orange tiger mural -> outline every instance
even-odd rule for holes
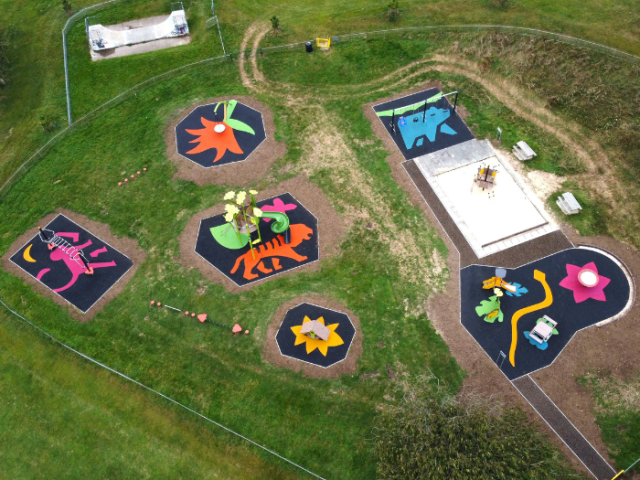
[[[312,229],[303,224],[290,225],[291,235],[291,243],[285,244],[283,235],[278,235],[276,238],[261,245],[255,251],[255,260],[252,256],[251,251],[246,252],[237,259],[231,273],[234,274],[238,269],[241,263],[244,259],[244,272],[243,277],[248,280],[252,280],[260,276],[252,272],[255,266],[261,272],[266,274],[282,269],[278,258],[272,258],[273,269],[267,268],[263,261],[267,257],[286,257],[301,262],[309,257],[299,255],[293,248],[300,245],[303,240],[310,240],[313,233]]]

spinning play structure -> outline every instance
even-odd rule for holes
[[[165,20],[160,23],[142,26],[138,28],[124,27],[119,25],[105,26],[100,24],[90,25],[87,28],[87,33],[91,47],[95,52],[111,49],[168,38],[184,36],[189,34],[189,29],[184,8],[181,2],[172,4],[172,12]]]

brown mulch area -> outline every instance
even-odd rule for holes
[[[286,154],[286,144],[275,140],[275,127],[271,110],[265,105],[250,97],[237,95],[231,96],[217,97],[199,101],[187,107],[179,109],[169,116],[169,123],[165,131],[166,156],[173,161],[178,169],[173,178],[177,178],[193,182],[201,186],[209,184],[221,184],[246,185],[265,176],[274,161]],[[267,138],[248,158],[242,161],[206,168],[178,154],[177,149],[175,131],[175,126],[188,115],[198,106],[234,99],[252,108],[261,112]]]
[[[54,302],[63,307],[68,307],[68,312],[71,317],[81,322],[86,322],[90,320],[124,289],[126,285],[136,272],[138,267],[146,259],[146,252],[138,246],[137,242],[129,238],[119,238],[112,234],[108,225],[91,220],[85,216],[65,209],[57,209],[55,213],[50,214],[34,223],[33,227],[16,239],[2,258],[2,268],[7,271],[21,278],[33,286],[34,290],[44,296],[51,298]],[[89,309],[85,314],[71,305],[67,301],[10,261],[11,256],[38,232],[38,227],[49,223],[60,213],[72,220],[85,229],[89,231],[124,254],[132,260],[133,265],[106,294]]]
[[[338,302],[330,298],[311,293],[293,299],[282,304],[273,316],[269,324],[264,344],[263,359],[279,367],[286,368],[296,371],[301,371],[305,376],[315,378],[335,378],[342,375],[355,373],[358,359],[362,356],[362,334],[359,317]],[[304,302],[310,303],[347,314],[355,328],[356,332],[346,358],[342,361],[327,368],[321,367],[281,355],[275,337],[288,310]]]
[[[181,261],[184,266],[199,269],[205,277],[214,282],[221,283],[229,292],[238,293],[244,291],[262,282],[285,275],[302,270],[317,270],[322,259],[338,253],[342,235],[345,230],[344,223],[335,211],[321,189],[309,182],[305,176],[301,175],[285,181],[274,187],[259,193],[256,197],[258,201],[288,192],[306,207],[318,220],[318,238],[320,261],[306,264],[301,267],[289,270],[278,275],[273,275],[240,287],[219,271],[194,251],[201,220],[224,212],[224,203],[220,203],[197,214],[189,220],[180,238]]]
[[[452,237],[457,239],[453,227],[445,228],[427,203],[403,166],[404,158],[371,108],[375,104],[381,103],[439,85],[433,82],[395,96],[381,99],[363,106],[364,114],[370,121],[374,132],[390,153],[387,158],[395,180],[408,194],[412,203],[420,207],[449,249],[448,264],[450,279],[444,291],[430,297],[427,308],[428,317],[447,344],[458,363],[467,373],[462,389],[463,393],[473,392],[495,397],[509,405],[516,405],[528,412],[530,418],[538,424],[563,451],[577,469],[586,471],[582,465],[517,391],[460,323],[459,278],[460,268],[478,261],[468,245],[459,252],[447,232],[453,231]],[[627,379],[640,363],[640,351],[637,347],[638,326],[637,321],[640,315],[640,305],[636,303],[628,314],[619,320],[600,328],[594,327],[577,333],[554,364],[532,375],[536,382],[603,456],[609,458],[593,413],[594,399],[588,392],[579,387],[575,379],[589,371],[600,370]],[[565,228],[562,235],[558,232],[536,244],[535,250],[517,247],[487,258],[483,258],[481,263],[494,262],[512,268],[532,261],[536,255],[544,256],[571,245],[570,243],[596,246],[613,254],[625,263],[634,279],[640,270],[640,254],[628,246],[609,237],[581,237]]]

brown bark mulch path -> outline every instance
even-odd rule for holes
[[[342,235],[345,230],[344,223],[335,211],[321,189],[309,182],[305,176],[301,175],[285,181],[274,187],[259,193],[256,197],[257,202],[283,193],[289,192],[313,214],[318,220],[318,229],[319,261],[306,264],[301,267],[289,270],[280,274],[270,276],[241,287],[237,286],[234,282],[195,252],[195,247],[201,220],[216,215],[224,213],[224,203],[220,203],[198,213],[190,219],[180,237],[181,263],[187,267],[198,268],[206,278],[216,283],[220,283],[229,291],[233,293],[239,293],[271,279],[303,270],[317,270],[322,260],[327,257],[338,253]]]
[[[129,280],[133,277],[138,267],[146,259],[146,252],[140,248],[135,240],[126,237],[120,238],[112,234],[108,225],[91,220],[85,216],[65,209],[60,208],[54,213],[48,215],[34,223],[33,227],[17,238],[2,258],[2,268],[7,271],[21,278],[33,286],[34,290],[42,295],[52,299],[56,303],[63,307],[67,307],[68,312],[71,317],[81,322],[86,322],[90,320],[124,289]],[[38,225],[48,225],[58,214],[62,214],[118,250],[132,260],[133,265],[85,314],[71,305],[67,301],[9,260],[11,256],[38,232]]]
[[[342,375],[355,373],[358,359],[362,356],[362,334],[359,317],[338,302],[330,298],[311,293],[293,299],[282,304],[273,316],[268,326],[263,351],[263,359],[267,362],[271,363],[278,367],[290,369],[294,371],[302,371],[303,375],[314,378],[335,378]],[[304,302],[310,303],[347,314],[356,330],[350,349],[346,358],[330,367],[325,368],[301,361],[281,354],[275,338],[287,311]]]
[[[232,185],[245,185],[264,177],[275,160],[283,156],[286,152],[286,144],[275,140],[275,127],[271,110],[259,101],[247,96],[235,95],[200,100],[186,107],[181,108],[172,114],[165,132],[166,153],[168,158],[174,162],[178,169],[173,178],[177,178],[193,182],[201,186],[209,184]],[[206,168],[178,154],[177,150],[175,128],[177,124],[193,111],[197,106],[209,104],[232,99],[236,100],[252,108],[261,112],[265,129],[266,139],[248,158],[242,161]]]

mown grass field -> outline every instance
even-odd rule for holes
[[[126,289],[87,325],[75,322],[63,310],[8,273],[0,272],[0,298],[61,340],[329,478],[375,478],[375,461],[371,452],[371,424],[381,403],[394,401],[402,393],[397,384],[428,369],[456,390],[464,375],[423,313],[425,299],[447,279],[448,271],[436,267],[437,257],[448,254],[435,232],[392,179],[383,149],[362,113],[362,104],[407,89],[406,85],[380,89],[373,94],[363,86],[342,96],[340,87],[376,78],[447,47],[452,41],[471,42],[466,36],[404,36],[336,46],[330,55],[276,54],[260,59],[260,66],[270,80],[299,84],[318,97],[305,108],[291,109],[280,96],[266,92],[257,97],[276,113],[277,136],[289,149],[266,178],[254,186],[259,189],[305,170],[343,217],[353,210],[377,212],[363,190],[353,191],[331,167],[309,169],[308,141],[321,112],[340,132],[351,154],[349,168],[365,173],[369,190],[394,216],[378,228],[367,228],[368,221],[351,219],[338,256],[323,260],[320,272],[288,274],[236,296],[205,280],[198,272],[180,267],[177,235],[192,215],[219,202],[227,187],[201,187],[171,178],[176,168],[166,160],[164,137],[167,116],[201,98],[248,93],[241,85],[236,62],[204,64],[138,90],[66,135],[0,198],[0,253],[37,220],[61,206],[108,224],[115,234],[136,239],[148,257]],[[34,425],[32,435],[13,427],[35,410],[62,432],[63,419],[74,419],[79,429],[50,450],[49,477],[64,473],[62,443],[85,450],[101,431],[109,449],[92,449],[91,456],[104,474],[175,478],[173,467],[189,463],[193,477],[203,476],[207,469],[234,477],[239,457],[275,478],[297,475],[276,462],[234,443],[226,456],[185,447],[184,459],[153,461],[180,446],[204,443],[209,450],[228,440],[208,425],[188,428],[182,413],[163,414],[167,405],[101,374],[14,324],[16,320],[2,313],[0,327],[16,346],[28,344],[34,355],[12,346],[0,361],[7,366],[0,387],[17,399],[1,420],[13,433],[12,447],[1,459],[19,464],[18,476],[37,478],[43,465],[24,462],[26,452],[42,448],[49,433],[47,425]],[[56,2],[45,3],[29,29],[17,10],[9,9],[15,48],[20,54],[1,105],[2,178],[58,129],[46,132],[42,122],[63,125],[66,117],[59,37],[65,14]],[[333,380],[312,380],[265,363],[260,356],[268,319],[283,302],[309,291],[334,297],[361,317],[365,349],[356,374]],[[619,2],[596,9],[596,3],[563,4],[563,8],[530,1],[503,12],[480,2],[406,2],[402,25],[447,22],[496,22],[537,26],[635,48],[632,2]],[[81,26],[74,27],[70,35],[73,106],[78,114],[86,113],[117,93],[172,66],[218,54],[217,31],[204,29],[207,3],[186,2],[195,40],[187,47],[91,64]],[[267,39],[270,44],[303,39],[310,35],[387,27],[381,16],[385,6],[362,1],[346,3],[337,1],[300,5],[282,1],[266,5],[247,2],[219,3],[217,9],[227,44],[238,49],[245,28],[257,18],[280,15],[283,35]],[[412,79],[412,85],[437,79],[447,88],[462,88],[469,124],[479,138],[494,134],[496,126],[505,127],[504,144],[523,139],[540,152],[533,167],[569,176],[582,172],[580,163],[557,140],[515,115],[480,86],[462,76],[432,72]],[[168,311],[149,311],[150,298],[200,311],[215,312],[224,320],[241,319],[254,335],[234,339],[214,327],[181,321]],[[101,13],[105,23],[160,13],[164,4],[136,1]],[[385,238],[405,234],[423,260],[415,265],[394,254]],[[150,170],[137,184],[118,190],[121,172],[137,170],[144,165]],[[51,356],[64,374],[49,373],[38,360]],[[79,459],[68,476],[83,479],[89,467]],[[139,470],[131,470],[129,450],[139,448]],[[491,68],[506,75],[510,64],[497,62]],[[425,288],[419,268],[433,271]],[[390,364],[401,379],[394,382],[385,372]],[[69,390],[79,399],[69,404],[63,394]],[[378,371],[379,375],[363,382],[359,375]],[[95,404],[90,417],[80,407]],[[631,24],[622,29],[618,22],[621,16]],[[33,405],[32,410],[20,410],[20,402]],[[123,408],[116,399],[129,399],[130,405]],[[82,388],[88,370],[93,381]],[[556,56],[572,50],[560,45]],[[250,470],[245,478],[262,478]],[[151,411],[142,422],[140,411]]]

